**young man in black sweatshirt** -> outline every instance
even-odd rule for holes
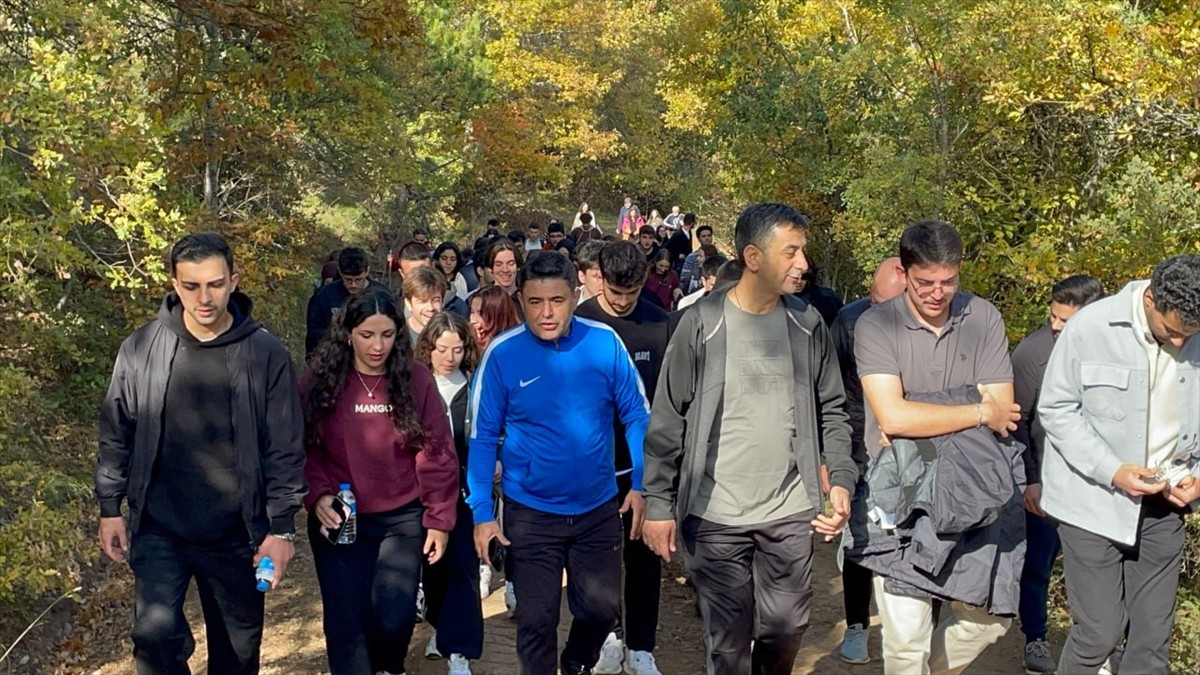
[[[626,347],[643,382],[648,400],[653,400],[654,391],[674,323],[663,309],[646,301],[642,292],[649,268],[645,256],[633,242],[609,242],[600,250],[598,262],[603,282],[602,293],[581,304],[576,311],[576,316],[606,324],[616,332]],[[635,675],[660,675],[653,658],[655,646],[660,592],[661,565],[658,558],[640,541],[628,541],[624,548],[625,579],[624,598],[626,619],[605,643],[593,672],[599,675],[625,672]],[[619,501],[631,490],[632,462],[620,423],[616,422],[619,433],[614,434]],[[631,527],[631,513],[623,518],[627,538]]]
[[[310,357],[320,340],[328,330],[334,317],[341,309],[349,298],[358,294],[369,288],[387,290],[386,286],[371,278],[367,256],[361,248],[347,247],[340,252],[337,260],[340,278],[319,288],[310,299],[307,308],[305,351],[306,359]],[[427,250],[423,253],[427,260],[429,255]]]
[[[277,586],[294,554],[294,516],[305,493],[303,423],[298,387],[290,358],[282,344],[251,318],[251,300],[237,291],[231,248],[218,234],[205,233],[186,236],[172,247],[170,262],[174,291],[165,297],[157,319],[130,335],[121,346],[101,412],[94,485],[101,512],[99,538],[104,551],[114,562],[129,561],[135,577],[134,653],[139,675],[186,673],[195,643],[182,609],[190,581],[196,578],[205,621],[210,673],[257,674],[263,623],[263,594],[256,590],[255,567],[263,556],[272,558]],[[122,515],[122,502],[128,502],[128,522]]]

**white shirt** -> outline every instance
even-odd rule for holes
[[[435,375],[435,380],[438,387],[439,393],[448,409],[457,393],[467,384],[467,376],[459,369],[457,369],[447,376]]]
[[[1179,441],[1180,429],[1177,377],[1178,350],[1172,344],[1161,345],[1150,331],[1143,297],[1149,284],[1148,280],[1134,295],[1133,320],[1148,357],[1149,396],[1147,434],[1147,467],[1154,468],[1169,461],[1174,455]]]

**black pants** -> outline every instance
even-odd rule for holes
[[[416,621],[415,599],[422,566],[424,535],[421,519],[424,510],[418,505],[411,505],[387,514],[359,514],[356,542],[348,545],[332,545],[319,533],[320,523],[314,516],[309,516],[308,530],[323,604],[323,624],[331,675],[372,675],[380,671],[405,673],[404,661]]]
[[[1096,673],[1112,652],[1122,636],[1126,636],[1125,652],[1120,665],[1121,673],[1166,673],[1176,602],[1184,528],[1182,512],[1160,496],[1143,497],[1137,544],[1131,548],[1120,546],[1100,536],[1065,523],[1057,524],[1064,557],[1064,573],[1073,624],[1062,650],[1058,672],[1074,674]]]
[[[450,534],[446,553],[440,561],[433,565],[426,564],[424,570],[424,589],[427,606],[426,619],[437,631],[437,648],[443,655],[458,654],[473,660],[481,657],[483,644],[483,619],[480,592],[479,560],[474,549],[474,525],[471,509],[460,498],[455,528]]]
[[[758,525],[723,526],[690,515],[683,523],[682,530],[686,565],[697,591],[704,625],[709,675],[790,675],[809,619],[811,599],[812,520],[816,513],[810,510],[794,516]]]
[[[661,587],[661,559],[650,551],[642,541],[629,541],[632,524],[632,511],[622,515],[623,532],[624,590],[624,623],[619,619],[615,630],[622,639],[629,650],[651,652],[655,649]],[[618,495],[618,504],[622,504],[632,487],[631,474],[617,475]],[[567,651],[572,652],[574,644],[579,640],[573,621],[567,642]]]
[[[552,675],[556,674],[557,629],[560,613],[562,573],[566,570],[569,607],[574,619],[572,631],[577,633],[578,640],[568,645],[562,655],[563,663],[594,666],[601,646],[620,615],[620,577],[622,530],[615,500],[607,502],[589,512],[576,516],[561,516],[530,508],[508,498],[505,505],[505,531],[510,543],[507,570],[513,583],[517,601],[517,650],[524,675]]]
[[[254,575],[253,552],[248,541],[212,549],[192,546],[150,526],[144,526],[132,540],[129,561],[135,577],[135,613],[132,634],[137,674],[142,675],[174,675],[191,673],[187,663],[196,646],[183,610],[187,590],[192,579],[196,579],[206,629],[209,672],[238,675],[251,675],[258,672],[264,613],[264,594],[257,591]]]
[[[870,606],[873,588],[873,573],[868,569],[847,558],[843,560],[842,574],[844,607],[847,626],[860,625],[864,628],[870,627]]]

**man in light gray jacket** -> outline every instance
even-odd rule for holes
[[[1082,309],[1063,330],[1047,366],[1038,408],[1046,442],[1042,468],[1042,509],[1057,521],[1073,623],[1059,662],[1058,673],[1097,673],[1124,633],[1126,643],[1121,672],[1168,673],[1168,661],[1187,505],[1200,497],[1200,339],[1193,337],[1200,332],[1200,255],[1182,255],[1160,262],[1149,281],[1134,281],[1116,294]]]

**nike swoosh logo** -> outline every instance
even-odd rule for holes
[[[538,376],[529,380],[519,380],[519,387],[524,388],[541,378]]]

